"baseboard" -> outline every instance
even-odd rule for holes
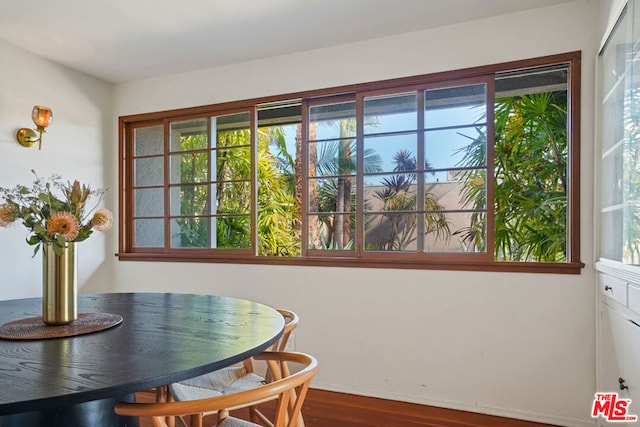
[[[535,422],[568,427],[593,427],[597,425],[596,419],[579,419],[575,418],[508,409],[475,404],[464,402],[430,398],[422,399],[416,399],[415,396],[408,396],[395,393],[381,393],[355,388],[351,388],[333,384],[320,383],[314,382],[312,388],[320,390],[359,395],[367,397],[378,398],[444,408],[502,417],[518,419]]]

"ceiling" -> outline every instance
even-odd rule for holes
[[[236,63],[441,26],[572,1],[568,0],[54,0],[0,0],[0,37],[27,51],[115,84],[175,73]]]

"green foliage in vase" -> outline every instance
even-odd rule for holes
[[[34,257],[42,244],[51,243],[56,254],[61,255],[68,242],[81,242],[90,237],[94,230],[101,231],[108,231],[113,225],[113,215],[107,208],[96,209],[106,190],[101,188],[92,190],[88,185],[84,185],[77,181],[64,183],[60,175],[53,175],[48,178],[42,178],[32,171],[35,176],[34,182],[30,187],[23,185],[17,185],[12,188],[0,188],[0,196],[4,201],[0,206],[0,227],[9,227],[17,221],[21,222],[29,231],[27,243],[35,246]],[[92,195],[98,198],[93,207],[87,210],[87,204]]]

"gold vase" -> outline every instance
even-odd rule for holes
[[[43,244],[43,294],[42,317],[44,323],[48,325],[64,325],[73,322],[77,317],[77,309],[76,305],[77,297],[77,288],[76,269],[77,259],[75,247],[75,243],[69,242],[66,247],[62,249],[62,255],[55,254],[52,243]]]

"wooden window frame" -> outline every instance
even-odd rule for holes
[[[119,251],[116,255],[122,260],[143,261],[202,262],[221,263],[383,268],[489,271],[570,274],[579,274],[584,265],[580,260],[580,119],[581,51],[566,53],[445,72],[273,96],[188,108],[124,116],[118,117],[119,151]],[[257,185],[252,186],[253,197],[252,228],[252,251],[215,249],[172,249],[167,245],[163,248],[137,248],[133,246],[133,204],[132,188],[133,171],[132,152],[133,128],[144,125],[165,123],[165,157],[168,142],[166,130],[169,122],[188,118],[218,115],[250,110],[254,129],[257,125],[257,105],[303,100],[302,133],[306,136],[305,105],[340,96],[356,99],[360,93],[386,92],[413,87],[427,88],[441,86],[449,82],[476,81],[485,76],[507,71],[521,70],[559,64],[569,65],[568,100],[568,143],[567,246],[567,261],[555,263],[494,261],[492,255],[462,253],[412,254],[388,252],[364,256],[334,256],[306,250],[306,230],[303,226],[302,255],[298,257],[259,256],[255,253],[257,228],[256,195]],[[256,132],[251,132],[253,177],[256,181],[256,159],[257,151]],[[494,88],[487,87],[487,102],[493,103]],[[493,185],[488,185],[487,201],[493,200]],[[488,215],[487,230],[493,230],[493,215]],[[488,147],[487,160],[491,164],[493,158],[492,147]],[[488,120],[487,132],[493,134],[493,120]],[[301,214],[304,219],[307,213],[305,201]],[[165,187],[168,182],[168,171],[165,164]],[[306,165],[303,161],[303,177],[306,176]],[[489,165],[487,171],[492,172],[493,166]],[[359,131],[356,137],[363,138]],[[306,153],[303,147],[303,160]]]

